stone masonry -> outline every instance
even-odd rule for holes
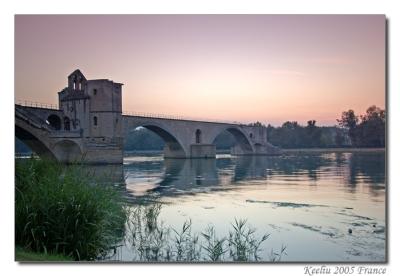
[[[244,155],[255,155],[280,154],[279,149],[268,143],[266,128],[262,126],[251,126],[236,124],[167,118],[160,118],[141,115],[131,116],[122,114],[122,84],[106,79],[87,80],[80,70],[76,70],[68,76],[68,86],[58,93],[59,97],[59,109],[27,106],[16,104],[15,109],[15,116],[16,136],[22,140],[38,154],[67,163],[77,162],[94,164],[123,163],[123,145],[124,137],[131,131],[138,127],[145,127],[153,131],[165,140],[164,158],[215,158],[215,138],[223,131],[228,131],[234,136],[237,142],[231,154]]]

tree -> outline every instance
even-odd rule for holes
[[[316,120],[309,120],[307,123],[307,128],[315,128],[316,126]]]
[[[379,108],[372,104],[366,111],[366,115],[356,116],[353,110],[349,110],[342,113],[341,119],[337,120],[341,127],[347,129],[353,146],[366,147],[384,147],[385,145],[386,114],[385,111]]]
[[[359,139],[360,146],[373,147],[381,147],[385,146],[385,133],[386,117],[385,110],[382,110],[374,105],[367,109],[366,115],[361,116],[361,122],[358,127],[360,136]]]
[[[320,147],[324,147],[334,138],[325,137],[325,140],[323,142],[323,128],[317,126],[315,120],[310,120],[307,122],[307,126],[303,126],[299,125],[297,121],[288,121],[282,124],[282,126],[275,128],[270,125],[268,125],[267,129],[269,142],[270,142],[274,145],[279,146],[283,148],[301,148]],[[329,130],[326,135],[330,135]]]
[[[305,128],[306,132],[306,136],[305,138],[307,143],[309,147],[319,147],[321,144],[322,132],[321,128],[317,127],[316,124],[316,120],[309,120],[307,123],[307,127]]]
[[[348,131],[351,141],[353,145],[357,145],[358,141],[357,140],[357,133],[356,129],[359,119],[359,117],[355,115],[354,111],[350,109],[350,110],[342,112],[341,119],[337,119],[338,124],[342,127],[348,129]]]
[[[260,127],[265,126],[265,125],[258,121],[257,122],[248,124],[248,126],[256,126]]]
[[[335,142],[336,146],[343,146],[345,142],[345,138],[342,130],[338,128],[336,128],[335,131]]]
[[[282,124],[282,128],[293,129],[295,129],[299,127],[298,122],[296,121],[291,121],[293,122],[288,121]]]

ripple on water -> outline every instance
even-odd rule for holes
[[[343,153],[336,153],[316,154],[292,154],[288,156],[277,157],[233,158],[229,155],[218,156],[215,163],[187,160],[164,162],[161,155],[157,156],[127,157],[124,161],[124,169],[128,193],[142,192],[141,196],[134,196],[145,201],[160,201],[169,203],[161,214],[166,223],[176,223],[181,220],[191,219],[201,231],[211,222],[224,234],[233,218],[238,217],[246,218],[261,233],[267,229],[273,233],[269,238],[269,242],[263,250],[268,255],[272,246],[277,249],[283,243],[288,246],[288,255],[281,260],[300,261],[381,261],[385,260],[386,233],[385,222],[385,176],[384,155],[374,153],[367,158],[363,154]],[[173,227],[182,227],[177,224]]]
[[[306,208],[313,207],[329,207],[328,205],[324,205],[310,204],[302,203],[284,202],[267,201],[261,200],[257,200],[247,199],[246,202],[251,203],[261,203],[270,204],[274,206],[275,207],[284,207],[299,208],[308,207]]]

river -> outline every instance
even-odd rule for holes
[[[228,237],[235,220],[245,219],[248,226],[255,230],[254,237],[260,238],[265,234],[269,234],[268,238],[261,243],[258,253],[260,261],[272,261],[275,252],[280,253],[280,262],[384,262],[386,257],[386,201],[385,153],[381,152],[333,153],[294,153],[281,156],[235,157],[224,154],[218,155],[216,159],[164,160],[160,153],[144,154],[126,154],[123,167],[103,166],[93,167],[99,172],[114,170],[115,177],[122,179],[119,184],[132,208],[161,203],[158,219],[165,228],[179,230],[184,223],[191,220],[191,233],[200,234],[213,225],[217,237]],[[132,241],[127,237],[106,259],[121,261],[147,261],[138,256],[137,245],[132,245]],[[203,246],[201,255],[206,253]]]

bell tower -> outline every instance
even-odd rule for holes
[[[60,108],[63,112],[63,131],[70,132],[79,133],[82,138],[82,144],[87,149],[86,154],[86,158],[92,159],[95,164],[97,159],[100,164],[107,159],[115,159],[117,164],[122,162],[122,150],[123,146],[122,125],[122,83],[117,83],[107,79],[98,79],[88,80],[78,68],[68,76],[68,86],[59,93],[59,104]]]

